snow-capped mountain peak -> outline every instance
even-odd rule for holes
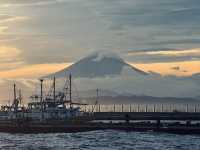
[[[88,56],[75,63],[69,67],[62,70],[53,74],[46,76],[49,77],[56,76],[57,78],[66,76],[67,75],[71,74],[74,76],[73,77],[92,78],[100,77],[113,76],[121,75],[124,69],[124,68],[128,68],[130,73],[137,75],[144,75],[148,74],[132,66],[127,63],[121,58],[114,54],[109,54],[95,53],[93,54]]]

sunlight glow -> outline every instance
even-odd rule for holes
[[[150,71],[158,73],[162,75],[168,75],[185,76],[189,76],[193,74],[198,73],[200,72],[200,61],[184,61],[182,62],[171,62],[157,63],[139,64],[130,64],[136,67],[137,67],[142,70],[148,72]]]
[[[0,62],[9,62],[16,61],[17,57],[19,57],[19,56],[21,53],[22,52],[18,49],[13,47],[4,46],[0,46]]]
[[[22,16],[21,16],[15,16],[5,19],[0,20],[0,23],[6,23],[13,22],[24,21],[30,18]]]
[[[0,74],[0,78],[38,78],[42,76],[48,75],[48,74],[56,72],[62,69],[71,65],[71,63],[63,63],[59,64],[41,64],[33,65],[29,65],[19,68],[11,70],[5,71],[1,71]]]

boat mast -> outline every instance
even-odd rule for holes
[[[17,103],[16,90],[16,84],[14,82],[14,103],[13,101],[14,112],[17,112]]]
[[[19,100],[16,95],[16,84],[14,82],[14,99],[12,107],[14,107],[14,111],[16,114],[18,110]]]
[[[43,81],[45,80],[41,79],[40,80],[41,84],[40,87],[41,85],[41,91],[40,102],[41,108],[42,118],[43,120]]]
[[[40,101],[42,104],[43,100],[43,79],[40,79],[41,85],[41,92]]]
[[[70,102],[70,110],[72,107],[72,75],[70,73],[69,80],[70,84],[69,82],[70,86],[69,88],[71,89],[69,89],[70,91],[69,90]]]
[[[14,82],[14,102],[15,102],[17,98],[16,97],[16,84]]]
[[[54,105],[56,101],[56,79],[54,75],[53,86],[53,93]]]
[[[99,89],[97,87],[96,92],[96,96],[95,107],[98,103],[99,97]]]

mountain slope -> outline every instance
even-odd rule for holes
[[[122,59],[115,56],[112,56],[108,55],[108,56],[95,53],[97,54],[94,54],[82,59],[76,63],[67,68],[53,74],[46,76],[48,78],[54,76],[58,78],[60,77],[64,77],[70,74],[70,72],[73,76],[73,77],[92,78],[100,77],[111,76],[120,75],[125,67],[128,68],[129,72],[131,72],[140,75],[144,75],[148,74],[138,69],[131,66],[122,60]]]

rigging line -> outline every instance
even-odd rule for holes
[[[75,81],[72,81],[72,85],[74,85],[75,92],[78,100],[80,100],[80,97],[78,93],[78,89],[75,83],[73,82]]]
[[[52,83],[52,79],[53,78],[47,80],[47,86],[46,89],[47,87],[46,92],[46,96],[51,96],[53,86]]]
[[[63,90],[66,91],[66,94],[69,94],[67,93],[68,91],[66,90],[69,90],[70,83],[67,72],[66,73],[66,78]]]
[[[52,82],[52,78],[47,80],[47,87],[48,85],[47,89],[48,88],[46,96],[47,98],[49,96],[50,98],[52,91],[53,87]]]

